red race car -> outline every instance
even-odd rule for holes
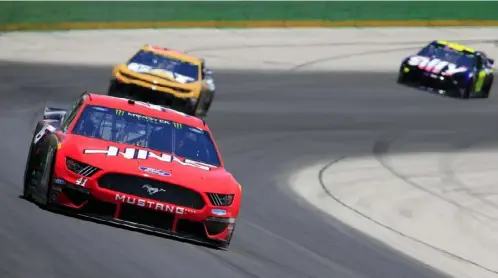
[[[44,119],[37,124],[30,146],[25,172],[23,196],[48,209],[60,209],[85,217],[100,221],[183,238],[209,244],[224,249],[230,244],[241,202],[241,186],[225,168],[218,148],[206,123],[202,120],[164,107],[126,99],[84,92],[69,111],[53,108],[45,108]]]

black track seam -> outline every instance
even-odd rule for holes
[[[377,225],[382,227],[395,233],[403,237],[423,245],[437,251],[445,254],[453,258],[480,268],[491,273],[498,274],[498,272],[481,265],[475,262],[434,246],[428,243],[415,238],[405,234],[393,228],[378,221],[354,208],[348,205],[342,201],[331,192],[326,186],[323,179],[324,172],[341,161],[348,157],[344,156],[339,158],[328,163],[319,170],[318,175],[318,179],[321,186],[325,193],[336,202],[342,206],[354,212],[364,218],[369,220]]]

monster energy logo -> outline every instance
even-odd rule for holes
[[[117,109],[116,111],[115,109],[116,115],[121,116],[123,116],[125,112],[122,110]]]
[[[173,123],[174,127],[178,129],[182,128],[182,124],[178,123],[174,122],[176,123]]]

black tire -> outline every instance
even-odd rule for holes
[[[209,92],[203,91],[205,92],[201,92],[201,94],[196,104],[193,108],[191,112],[191,115],[202,118],[202,117],[206,117],[212,101],[213,99],[213,95]]]
[[[469,99],[470,97],[471,87],[475,84],[474,79],[465,87],[458,90],[458,93],[461,99]]]
[[[33,169],[32,166],[32,154],[34,145],[33,140],[34,142],[35,137],[39,130],[39,124],[37,124],[33,133],[33,135],[30,142],[30,145],[26,161],[25,169],[23,187],[23,195],[21,196],[27,200],[31,200],[31,187],[33,186],[31,183],[31,173]]]
[[[469,99],[470,97],[470,86],[468,86],[462,90],[464,90],[465,91],[461,92],[461,98],[464,99]]]
[[[207,116],[207,112],[208,113],[215,96],[215,91],[211,91],[209,95],[209,99],[207,101],[205,105],[205,113]]]
[[[22,194],[23,198],[27,200],[31,200],[31,186],[32,188],[31,179],[31,174],[32,170],[31,159],[33,147],[33,145],[32,141],[31,141],[26,162],[24,177],[23,190]]]
[[[193,116],[200,117],[203,115],[204,111],[204,105],[203,105],[205,97],[206,97],[206,93],[205,92],[201,92],[201,94],[194,108],[193,112]]]
[[[405,78],[404,74],[400,71],[397,78],[397,83],[400,84],[404,84],[405,82]]]
[[[50,198],[51,196],[51,183],[53,175],[53,170],[54,168],[56,151],[53,147],[49,146],[49,150],[47,152],[43,173],[42,174],[39,181],[40,185],[46,185],[45,200],[45,201],[41,206],[46,209],[49,209],[51,206]]]
[[[493,75],[492,77],[491,75],[490,80],[487,84],[484,85],[483,92],[483,98],[489,98],[489,95],[492,87],[493,81]]]
[[[203,97],[206,94],[203,92],[202,91],[199,97],[199,98],[194,106],[191,106],[187,104],[183,107],[182,112],[188,115],[196,117],[200,117],[200,115],[203,109],[202,105]]]

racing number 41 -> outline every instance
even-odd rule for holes
[[[87,178],[81,178],[83,177],[79,178],[80,179],[76,180],[76,185],[81,185],[79,186],[85,187],[88,180]]]

